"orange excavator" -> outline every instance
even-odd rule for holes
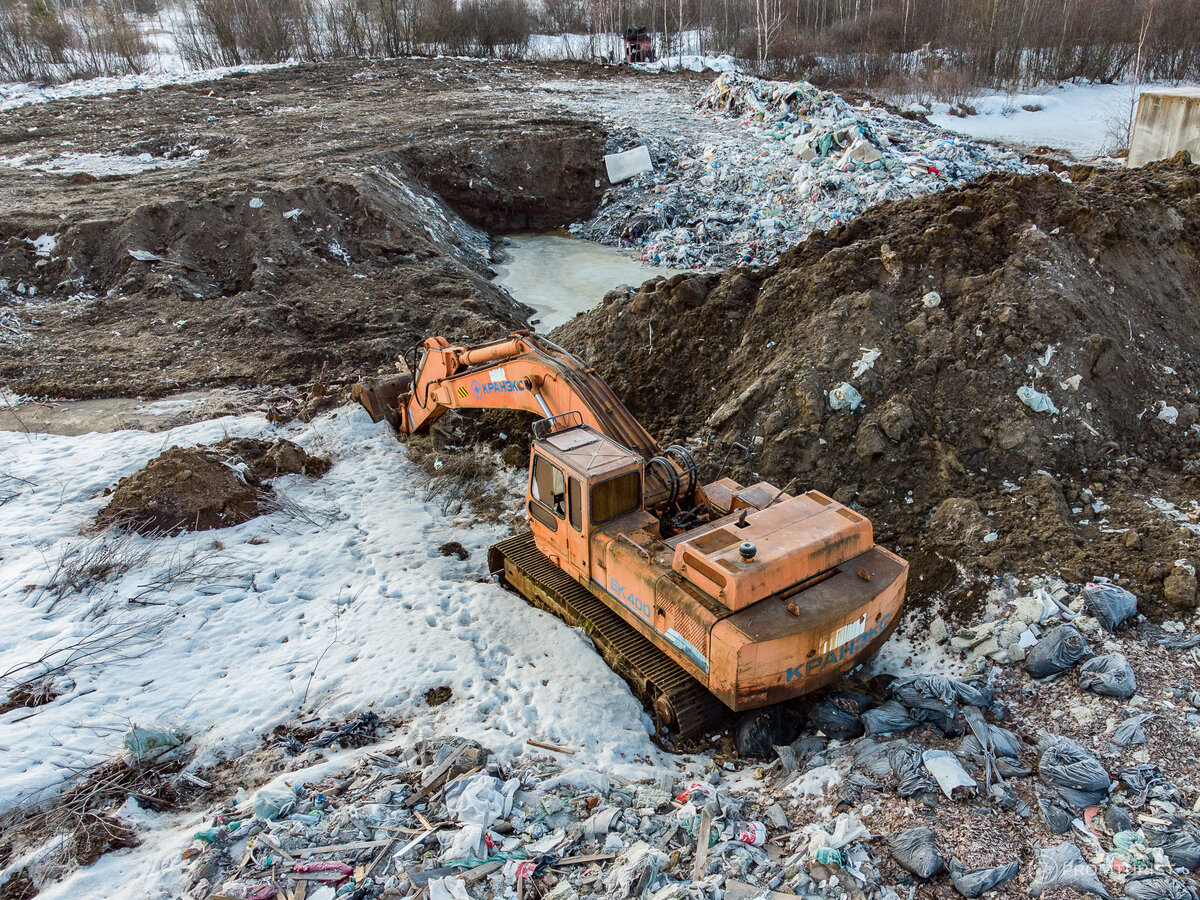
[[[727,477],[701,485],[697,463],[685,446],[660,447],[591,367],[541,336],[518,331],[508,339],[472,347],[454,346],[440,336],[424,340],[406,366],[408,373],[370,387],[360,382],[352,393],[376,421],[387,419],[402,435],[423,431],[448,410],[466,408],[521,409],[535,414],[526,499],[530,530],[496,544],[489,553],[493,574],[532,603],[585,630],[608,663],[628,681],[665,735],[692,736],[715,727],[730,709],[744,714],[737,727],[739,749],[750,753],[778,728],[778,704],[815,690],[845,675],[875,653],[897,625],[909,568],[905,560],[874,543],[871,521],[816,490],[794,495],[765,482],[744,486]]]

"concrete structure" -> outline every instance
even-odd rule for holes
[[[1200,163],[1200,87],[1148,91],[1140,95],[1127,166],[1134,167],[1153,161],[1170,157],[1182,150],[1188,150],[1194,162]]]

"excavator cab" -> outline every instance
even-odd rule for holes
[[[592,579],[589,544],[593,528],[642,513],[644,462],[641,457],[584,424],[577,411],[539,420],[533,427],[527,506],[535,542],[542,553],[585,585]]]

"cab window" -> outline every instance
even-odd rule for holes
[[[530,489],[533,499],[552,511],[560,519],[565,517],[565,483],[562,470],[552,464],[544,457],[535,455],[533,463]]]
[[[591,520],[593,524],[598,524],[620,516],[634,512],[641,507],[641,472],[633,471],[596,484],[591,489],[590,498]]]
[[[572,527],[577,531],[582,531],[581,489],[579,481],[574,477],[568,477],[568,498],[569,520]]]

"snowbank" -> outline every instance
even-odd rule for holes
[[[46,87],[22,83],[0,83],[0,112],[35,104],[57,100],[98,96],[130,90],[150,89],[175,84],[190,84],[220,79],[233,75],[257,72],[294,65],[295,61],[276,64],[261,64],[211,68],[184,72],[172,68],[135,75],[83,79]]]
[[[1113,135],[1129,122],[1134,98],[1144,91],[1161,89],[1162,85],[1147,84],[1137,87],[1127,84],[1080,84],[1069,83],[1043,90],[1020,94],[994,93],[971,99],[968,104],[977,110],[978,115],[963,117],[949,115],[949,104],[935,104],[929,120],[942,127],[978,139],[985,139],[1028,148],[1043,146],[1064,150],[1081,159],[1088,159],[1103,155],[1114,144]]]

